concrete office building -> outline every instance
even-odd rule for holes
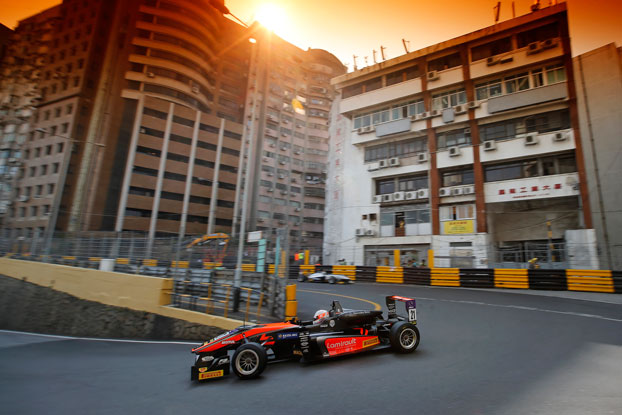
[[[244,33],[243,28],[227,19],[207,1],[200,5],[195,2],[175,1],[88,2],[67,0],[60,5],[38,85],[40,100],[32,117],[19,179],[16,183],[16,199],[7,224],[13,235],[32,236],[56,229],[69,231],[106,230],[148,232],[152,237],[159,233],[203,233],[207,230],[216,151],[221,152],[220,187],[216,202],[214,226],[222,230],[230,230],[242,129],[241,122],[246,84],[247,52],[242,45],[219,56],[219,52]],[[226,120],[222,146],[217,149],[221,118]]]
[[[622,170],[622,49],[612,43],[578,56],[573,59],[575,73],[580,127],[582,136],[593,221],[599,243],[602,268],[622,270],[622,195],[620,181]]]
[[[528,260],[536,256],[544,267],[595,267],[599,265],[579,122],[565,3],[561,3],[332,79],[340,92],[339,109],[332,126],[335,143],[328,174],[336,179],[328,190],[332,197],[327,202],[327,222],[324,251],[356,264],[391,265],[397,251],[402,265],[427,259],[427,250],[434,250],[436,267],[524,267]],[[326,257],[327,263],[339,259]]]

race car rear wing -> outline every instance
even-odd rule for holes
[[[408,298],[399,296],[386,296],[386,302],[388,310],[388,319],[397,318],[396,305],[396,301],[404,302],[407,313],[409,322],[416,324],[416,303],[415,299]]]

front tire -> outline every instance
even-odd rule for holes
[[[336,282],[336,278],[331,276],[331,277],[328,278],[328,283],[331,284],[335,284]]]
[[[389,338],[393,349],[399,353],[411,353],[417,348],[420,340],[420,336],[418,328],[414,325],[405,321],[401,321],[394,324],[391,328]]]
[[[267,353],[263,347],[256,343],[246,343],[239,347],[234,354],[232,360],[232,369],[235,374],[242,379],[252,379],[258,377],[264,370],[267,364]]]

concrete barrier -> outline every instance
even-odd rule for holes
[[[117,307],[146,312],[222,329],[229,330],[241,325],[242,321],[197,312],[169,307],[173,283],[173,279],[101,271],[92,269],[0,258],[0,274],[66,293],[78,298]]]

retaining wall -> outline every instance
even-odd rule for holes
[[[173,283],[171,279],[107,272],[81,268],[0,258],[0,271],[2,286],[0,297],[0,328],[84,336],[115,337],[182,338],[204,340],[225,330],[229,330],[243,324],[237,320],[169,307]]]

